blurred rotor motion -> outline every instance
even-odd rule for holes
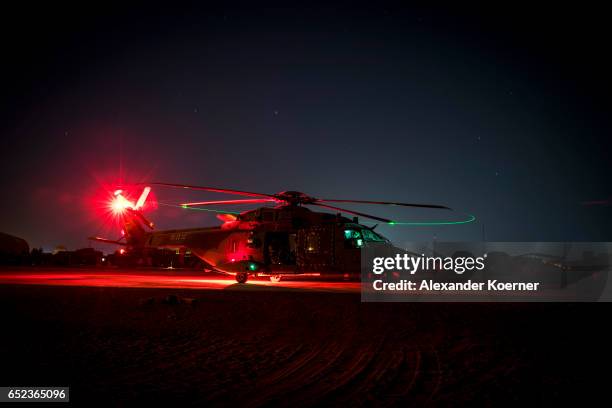
[[[228,194],[252,197],[248,199],[188,202],[180,204],[183,208],[189,208],[212,205],[226,205],[259,204],[273,203],[279,206],[315,206],[332,210],[337,212],[350,214],[386,223],[391,225],[402,224],[386,218],[331,205],[328,203],[341,203],[397,206],[417,208],[440,209],[451,210],[450,208],[442,205],[406,203],[398,202],[361,200],[335,199],[322,199],[313,197],[297,191],[287,191],[271,194],[244,191],[211,187],[180,184],[158,182],[148,183],[159,186]]]

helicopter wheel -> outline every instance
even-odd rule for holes
[[[246,283],[248,279],[248,273],[244,272],[241,272],[237,273],[235,278],[238,283]]]
[[[270,277],[270,281],[274,283],[277,283],[281,281],[282,275],[271,275]]]

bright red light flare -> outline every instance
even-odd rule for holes
[[[114,198],[111,200],[110,207],[111,210],[114,215],[121,215],[128,209],[137,210],[141,209],[144,205],[145,201],[151,190],[151,188],[147,186],[143,190],[136,204],[133,203],[123,196],[123,190],[116,190],[114,193]]]
[[[117,190],[113,193],[115,197],[111,200],[110,208],[114,215],[120,215],[124,213],[126,209],[135,207],[134,205],[122,195],[122,190]]]

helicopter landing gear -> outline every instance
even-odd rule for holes
[[[274,283],[277,283],[281,281],[282,275],[271,275],[270,277],[270,281]]]
[[[236,281],[239,283],[246,283],[248,279],[248,273],[244,272],[238,272],[235,277]]]

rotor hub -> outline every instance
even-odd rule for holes
[[[304,193],[296,191],[286,191],[280,192],[273,196],[280,201],[283,201],[290,205],[299,205],[312,204],[318,200],[313,197],[309,196]]]

